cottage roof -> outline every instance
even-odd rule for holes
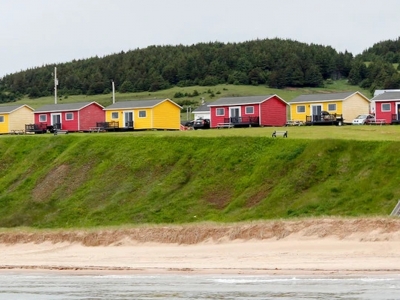
[[[371,101],[379,101],[396,100],[400,100],[400,91],[396,92],[392,91],[388,92],[385,92],[374,97]]]
[[[291,103],[302,102],[312,102],[331,101],[344,100],[356,93],[359,93],[357,92],[343,92],[341,93],[329,93],[325,94],[321,93],[319,94],[315,94],[301,95],[294,99],[290,101]]]
[[[54,112],[73,111],[77,111],[82,109],[94,103],[98,105],[103,108],[103,106],[102,106],[96,102],[82,102],[80,103],[75,103],[57,104],[45,105],[35,110],[35,113],[42,112],[40,113],[47,112]]]
[[[279,99],[286,103],[285,101],[276,95],[265,95],[263,96],[256,96],[236,97],[231,97],[221,98],[207,105],[211,107],[214,106],[237,105],[258,104],[259,104],[273,97],[274,96],[278,97]]]
[[[153,100],[139,100],[123,101],[114,103],[106,107],[104,110],[126,109],[147,108],[152,108],[161,103],[165,101],[169,101],[179,107],[181,107],[170,99],[155,99]]]
[[[400,92],[400,89],[388,89],[386,90],[375,90],[374,95],[374,97],[387,92]]]
[[[200,106],[191,112],[197,112],[195,113],[202,112],[210,112],[210,107],[208,105],[210,104],[204,104]]]
[[[32,110],[33,112],[33,108],[32,108],[27,105],[14,105],[10,106],[0,106],[0,113],[11,113],[20,108],[24,106],[25,106]]]

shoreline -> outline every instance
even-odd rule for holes
[[[400,275],[400,219],[338,219],[313,219],[290,221],[255,222],[251,223],[222,225],[210,224],[195,224],[184,226],[161,226],[119,229],[30,231],[16,230],[0,230],[0,273],[40,272],[76,275],[90,274],[95,275],[127,274],[148,275],[166,274],[201,275],[236,275],[313,276],[383,276]]]

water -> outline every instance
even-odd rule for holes
[[[17,299],[22,300],[45,299],[133,299],[275,299],[283,300],[292,299],[375,299],[400,299],[400,276],[339,278],[319,277],[258,276],[228,275],[158,275],[154,276],[132,275],[108,275],[100,276],[86,275],[28,274],[0,274],[0,299]]]

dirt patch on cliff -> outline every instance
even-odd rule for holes
[[[94,229],[82,230],[5,230],[0,233],[0,243],[7,244],[52,242],[50,243],[79,243],[86,246],[124,245],[134,243],[161,243],[194,244],[208,242],[220,242],[237,240],[294,239],[307,240],[311,239],[332,238],[343,240],[351,240],[375,242],[384,241],[400,241],[400,218],[375,218],[351,219],[325,218],[323,219],[311,219],[287,221],[281,220],[231,224],[226,225],[214,224],[196,224],[177,226],[152,226],[129,228]]]

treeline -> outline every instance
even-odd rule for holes
[[[267,85],[274,88],[297,87],[319,87],[332,80],[348,78],[351,84],[360,84],[366,88],[399,88],[400,84],[398,72],[393,66],[394,59],[388,61],[387,51],[391,51],[398,57],[400,52],[392,44],[398,45],[399,41],[383,42],[380,47],[378,43],[357,57],[348,52],[338,52],[332,47],[280,39],[267,39],[235,43],[201,43],[189,46],[154,46],[110,55],[103,57],[95,57],[56,65],[59,82],[58,91],[59,95],[76,95],[83,94],[90,95],[111,93],[111,80],[115,83],[116,90],[122,93],[131,92],[156,91],[175,86],[211,86],[219,84],[256,85]],[[54,91],[53,65],[47,65],[4,76],[0,81],[0,94],[10,96],[28,95],[32,98],[52,95]]]
[[[372,47],[366,50],[361,54],[355,57],[348,79],[350,84],[358,85],[371,91],[372,94],[375,89],[396,89],[400,88],[400,77],[399,73],[400,69],[399,67],[400,59],[400,38],[397,39],[385,41],[374,44]]]

